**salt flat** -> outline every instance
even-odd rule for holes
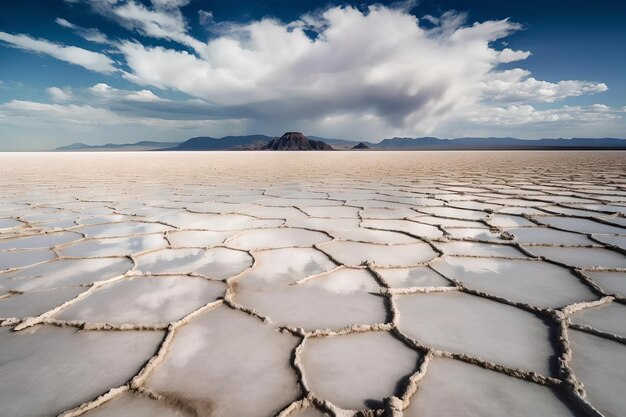
[[[0,153],[0,416],[234,416],[517,416],[622,416],[626,414],[626,249],[626,152],[366,152]]]

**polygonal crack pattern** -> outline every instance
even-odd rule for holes
[[[230,154],[171,154],[93,155],[49,154],[44,165],[38,155],[0,156],[0,415],[23,416],[281,416],[522,416],[535,415],[616,417],[623,414],[626,367],[626,163],[621,153],[513,153],[373,153],[287,154],[242,152]]]

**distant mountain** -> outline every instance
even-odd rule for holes
[[[206,137],[195,137],[181,143],[174,147],[163,150],[182,151],[198,151],[221,150],[249,150],[260,149],[274,138],[263,135],[248,135],[246,136],[228,136],[220,138]]]
[[[383,149],[416,150],[544,150],[559,149],[563,150],[570,149],[626,149],[626,139],[608,138],[588,138],[523,140],[509,137],[501,138],[490,137],[486,138],[476,137],[470,137],[451,139],[442,139],[431,137],[407,138],[394,137],[389,139],[385,139],[373,145],[374,148]]]
[[[329,139],[313,136],[305,136],[298,132],[287,132],[293,135],[297,134],[302,136],[305,140],[296,135],[291,139],[277,138],[263,135],[229,136],[219,138],[209,137],[195,137],[183,142],[170,142],[142,141],[130,144],[119,144],[89,145],[82,143],[77,143],[57,148],[56,151],[147,151],[151,150],[184,151],[247,150],[258,150],[268,148],[291,149],[363,149],[360,145],[376,150],[539,150],[610,149],[626,149],[626,139],[610,138],[596,138],[548,139],[528,140],[506,137],[502,138],[492,137],[467,137],[451,139],[441,139],[434,137],[397,137],[385,139],[377,143],[361,141],[355,146],[355,141],[339,139]]]
[[[312,140],[322,141],[330,145],[335,149],[350,149],[354,147],[356,142],[355,140],[336,139],[332,138],[326,138],[314,136],[307,136],[309,140],[314,139]],[[371,142],[363,141],[360,142],[370,147],[376,146],[376,144]]]
[[[110,143],[103,145],[90,145],[82,143],[76,143],[69,145],[56,148],[55,151],[131,151],[140,151],[169,148],[179,145],[180,142],[168,142],[146,141],[135,142],[137,143],[123,144],[116,144]]]
[[[362,142],[359,142],[359,143],[351,148],[352,149],[358,150],[365,149],[370,149],[370,146],[369,146]]]
[[[276,150],[334,150],[331,146],[324,142],[310,139],[300,132],[287,132],[279,138],[271,140],[263,149]]]

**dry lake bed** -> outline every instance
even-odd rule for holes
[[[501,416],[626,416],[626,152],[366,152],[36,153],[0,153],[0,416],[170,417],[174,416],[291,417],[374,415],[418,417]]]

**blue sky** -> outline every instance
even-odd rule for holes
[[[318,136],[374,141],[393,136],[512,136],[524,138],[626,136],[626,24],[626,1],[507,1],[495,0],[467,1],[342,2],[300,1],[100,0],[2,1],[0,16],[0,150],[48,149],[73,142],[98,143],[123,143],[144,140],[176,141],[198,136],[261,133],[275,136],[292,129]]]

